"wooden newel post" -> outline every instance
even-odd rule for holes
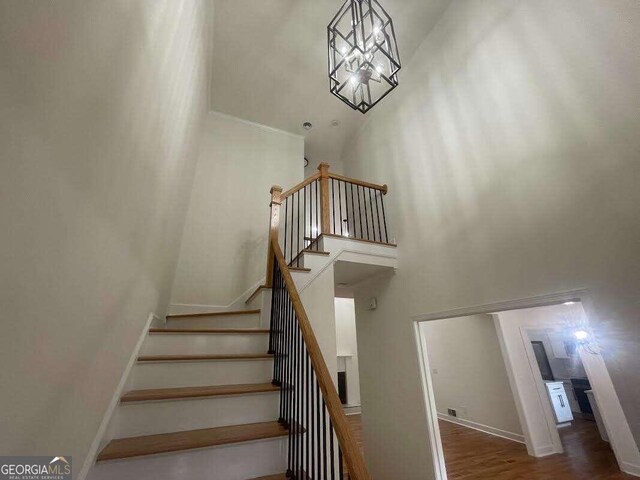
[[[320,173],[320,197],[321,219],[321,234],[330,234],[330,209],[329,186],[329,164],[323,162],[318,165],[318,169]]]
[[[272,282],[274,263],[274,252],[272,244],[272,240],[278,241],[279,233],[280,214],[281,196],[283,189],[281,186],[275,185],[270,189],[271,196],[270,209],[271,207],[270,222],[268,240],[268,251],[267,266],[265,282],[265,287],[272,287]]]

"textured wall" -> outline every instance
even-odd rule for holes
[[[269,219],[270,188],[276,183],[286,190],[302,181],[304,141],[302,137],[212,112],[207,116],[198,162],[171,300],[171,304],[204,305],[227,305],[265,276]]]
[[[391,478],[393,468],[402,464],[402,479],[425,478],[428,459],[416,452],[401,462],[394,456],[406,435],[425,440],[419,452],[428,453],[425,423],[413,417],[421,413],[422,394],[410,316],[580,288],[590,289],[599,318],[594,323],[612,379],[636,439],[640,442],[640,297],[640,225],[637,207],[640,203],[640,56],[640,6],[633,0],[568,0],[564,1],[454,0],[440,21],[399,75],[401,86],[372,111],[368,122],[344,151],[345,174],[389,184],[389,214],[399,246],[399,265],[396,276],[374,285],[379,297],[379,309],[371,313],[357,304],[367,300],[356,296],[356,308],[367,328],[358,326],[361,379],[362,396],[365,440],[374,447],[369,456],[376,478]],[[404,411],[391,423],[381,417],[386,412]],[[392,393],[384,379],[396,383]],[[372,439],[382,429],[385,439]]]
[[[168,302],[195,165],[200,128],[208,103],[208,27],[211,5],[205,0],[108,1],[0,1],[0,221],[3,231],[0,241],[0,304],[2,308],[2,333],[0,337],[0,412],[0,453],[30,455],[60,454],[73,455],[74,472],[77,476],[150,311],[162,315]]]

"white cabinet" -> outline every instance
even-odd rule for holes
[[[564,386],[562,382],[547,382],[546,386],[555,416],[557,423],[565,423],[573,420],[571,409]]]

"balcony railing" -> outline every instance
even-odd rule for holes
[[[346,177],[329,172],[329,165],[321,164],[317,173],[284,193],[279,185],[272,188],[271,217],[271,237],[277,236],[285,259],[290,266],[300,267],[301,253],[305,250],[317,250],[319,246],[319,238],[323,235],[340,236],[377,243],[389,244],[389,236],[384,198],[388,190],[387,185],[379,185]],[[269,260],[267,282],[273,270]]]

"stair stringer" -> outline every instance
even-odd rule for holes
[[[313,253],[303,253],[302,261],[305,268],[310,268],[312,272],[292,272],[293,279],[299,292],[303,292],[328,268],[337,262],[346,262],[365,265],[378,266],[382,269],[396,270],[397,266],[397,252],[395,246],[360,241],[344,237],[330,237],[326,236],[321,238],[319,249],[329,253],[329,255],[317,255]]]

